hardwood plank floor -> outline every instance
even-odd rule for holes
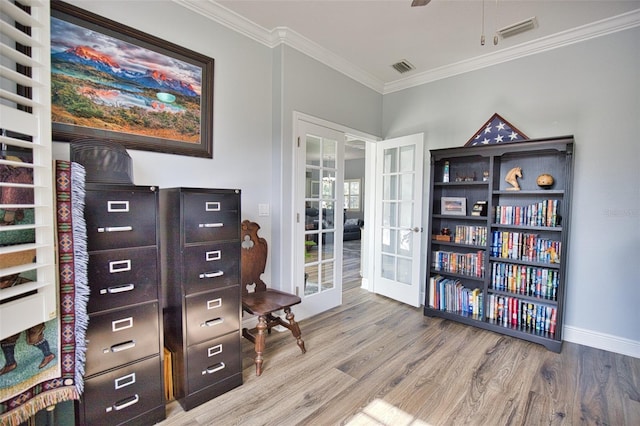
[[[167,405],[168,417],[161,426],[191,425],[458,425],[640,425],[640,359],[565,342],[561,354],[552,353],[541,346],[442,319],[424,317],[420,308],[413,308],[363,290],[358,279],[344,285],[343,305],[315,317],[300,322],[308,353],[302,355],[291,334],[275,332],[267,338],[263,375],[255,377],[253,344],[242,339],[244,385],[185,413],[175,401]]]

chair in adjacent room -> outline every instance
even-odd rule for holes
[[[280,325],[290,330],[303,354],[306,352],[305,344],[301,337],[300,329],[291,310],[291,306],[301,303],[300,297],[292,294],[269,288],[262,280],[260,276],[264,273],[268,249],[266,240],[257,234],[260,227],[257,223],[246,220],[241,224],[241,269],[242,303],[243,310],[250,314],[258,316],[258,322],[255,333],[250,332],[247,328],[243,328],[242,335],[249,340],[254,343],[256,355],[255,359],[256,375],[260,376],[262,372],[263,354],[265,347],[265,331],[270,334],[272,327]],[[284,311],[288,323],[274,313],[281,310]]]

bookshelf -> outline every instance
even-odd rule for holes
[[[428,268],[424,315],[445,318],[540,344],[555,352],[561,351],[568,246],[574,142],[572,135],[493,145],[432,150],[430,174]],[[546,173],[553,177],[553,185],[544,187],[538,186],[537,177]],[[504,179],[517,168],[521,169],[521,176],[516,178],[519,189]]]

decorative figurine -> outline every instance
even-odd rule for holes
[[[548,254],[550,263],[559,263],[559,257],[555,249],[556,248],[550,247],[547,250],[546,248],[545,254]]]
[[[552,187],[554,180],[553,176],[549,174],[542,174],[538,176],[536,181],[537,185],[544,189],[548,189]]]
[[[521,178],[522,176],[522,171],[521,167],[513,167],[507,174],[505,178],[505,181],[511,185],[513,186],[506,189],[508,190],[512,190],[516,191],[520,190],[520,187],[517,178]]]

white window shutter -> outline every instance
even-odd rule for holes
[[[29,194],[28,200],[7,201],[7,197],[0,198],[0,267],[0,279],[5,279],[5,285],[13,277],[21,277],[12,281],[12,286],[0,289],[0,339],[56,317],[58,306],[57,297],[58,293],[55,250],[53,173],[52,169],[50,57],[50,6],[47,0],[23,0],[18,3],[11,0],[0,0],[0,173],[0,195],[16,191]],[[22,218],[9,224],[4,223],[8,211],[7,219]],[[23,178],[14,179],[17,174]]]

